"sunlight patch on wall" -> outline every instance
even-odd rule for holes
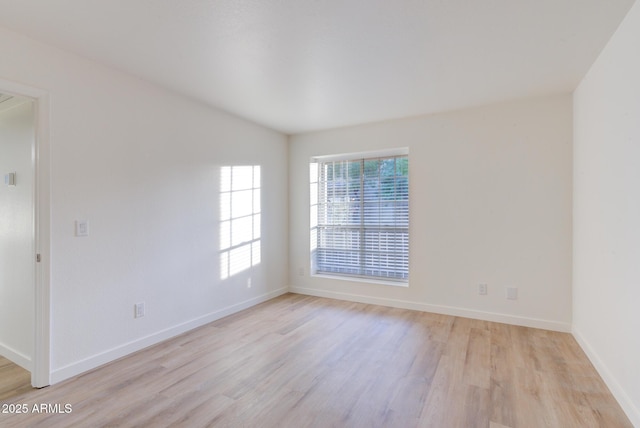
[[[225,166],[221,168],[220,215],[220,265],[221,279],[226,279],[259,264],[261,260],[261,216],[261,173],[259,164],[252,166]]]

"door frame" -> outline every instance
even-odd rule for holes
[[[34,123],[35,131],[35,140],[33,150],[32,162],[34,177],[34,235],[35,283],[33,349],[31,369],[31,383],[33,387],[40,388],[50,385],[51,376],[50,355],[50,275],[51,271],[50,230],[50,96],[47,91],[37,88],[6,80],[0,78],[0,92],[31,99],[34,103],[35,119]]]

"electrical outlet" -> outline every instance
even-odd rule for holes
[[[506,298],[510,300],[517,300],[518,298],[518,288],[514,287],[507,287],[506,290]]]
[[[145,316],[145,304],[146,303],[143,302],[135,304],[134,309],[134,318],[140,318]]]
[[[487,295],[488,290],[487,288],[487,284],[480,284],[479,283],[478,290],[479,295]]]

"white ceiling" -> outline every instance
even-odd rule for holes
[[[630,7],[634,0],[0,0],[0,25],[126,71],[235,114],[288,134],[449,110],[509,99],[574,90]]]

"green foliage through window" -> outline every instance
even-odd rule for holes
[[[317,272],[394,279],[404,281],[408,279],[409,172],[408,156],[391,156],[387,157],[353,160],[342,160],[313,163],[312,168],[317,178],[312,175],[312,193],[315,198],[312,202],[312,251]]]

